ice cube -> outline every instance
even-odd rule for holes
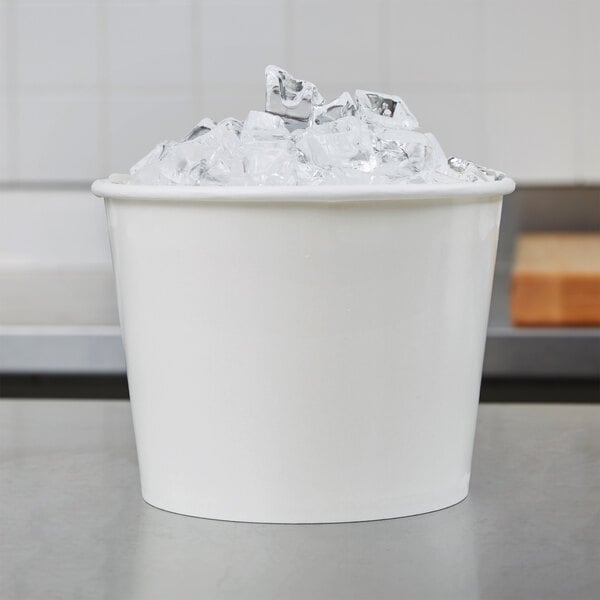
[[[238,119],[234,118],[225,118],[218,123],[217,128],[220,128],[222,130],[231,132],[239,136],[243,127],[243,122]]]
[[[198,138],[174,144],[160,160],[160,171],[163,178],[174,184],[198,185],[220,183],[224,183],[242,171],[240,154],[239,150],[241,143],[236,130],[232,128],[231,120],[225,120]]]
[[[245,143],[242,149],[244,183],[248,185],[296,185],[296,160],[292,144],[288,141],[280,141],[257,141]]]
[[[497,181],[504,178],[505,174],[488,168],[467,160],[451,156],[448,160],[449,174],[460,180],[472,182],[485,181]]]
[[[284,70],[271,64],[265,69],[266,85],[266,111],[293,121],[298,121],[306,124],[310,118],[313,106],[324,104],[324,100],[314,84],[310,82],[296,79]]]
[[[201,157],[197,150],[202,146],[194,141],[189,141],[173,144],[159,159],[157,165],[161,180],[167,184],[187,184],[191,185],[195,183],[194,178],[190,176],[190,172],[195,163],[200,161]]]
[[[295,177],[297,185],[319,185],[325,183],[327,172],[326,170],[309,162],[300,152],[295,164]]]
[[[174,142],[165,141],[158,144],[145,156],[130,168],[130,182],[135,183],[153,185],[169,184],[168,180],[162,176],[160,166],[160,161],[168,153]]]
[[[430,148],[429,159],[429,170],[436,172],[447,172],[447,158],[437,138],[430,132],[425,132],[424,135]]]
[[[276,115],[267,112],[255,111],[250,111],[242,127],[241,136],[242,143],[255,140],[278,140],[290,138],[290,133],[286,127],[282,118]]]
[[[322,168],[337,168],[367,172],[372,171],[377,164],[375,151],[370,133],[364,123],[358,118],[354,116],[348,116],[301,131],[295,136],[297,147],[312,164]]]
[[[158,144],[146,155],[133,165],[130,169],[130,174],[133,175],[143,169],[148,165],[153,163],[160,159],[164,154],[169,142],[165,141]]]
[[[216,123],[210,119],[201,120],[184,139],[178,142],[162,142],[131,168],[130,179],[132,183],[164,185],[300,185],[386,183],[435,183],[492,181],[504,178],[503,174],[458,158],[447,159],[437,139],[430,133],[418,129],[418,122],[399,96],[362,90],[356,90],[356,100],[346,91],[327,105],[313,83],[296,79],[279,67],[270,66],[265,71],[267,84],[266,111],[251,111],[244,122],[231,118]]]
[[[201,138],[204,160],[199,163],[197,175],[200,179],[216,183],[227,183],[228,179],[239,176],[242,172],[241,143],[240,134],[242,123],[236,119],[224,119],[209,133]]]
[[[208,118],[204,118],[197,124],[183,140],[184,141],[189,141],[198,138],[212,130],[216,125],[216,124],[212,119]]]
[[[281,117],[267,112],[251,111],[248,115],[241,132],[243,170],[244,174],[244,183],[262,185],[294,185],[296,181],[295,169],[296,153],[290,134]]]
[[[363,90],[356,90],[355,95],[358,108],[361,117],[370,123],[377,122],[382,124],[387,127],[400,127],[408,129],[414,129],[418,127],[418,122],[416,118],[410,111],[404,102],[400,97],[389,94],[384,94]]]
[[[313,107],[311,119],[311,123],[318,125],[333,121],[346,116],[353,116],[356,112],[356,105],[351,95],[347,92],[343,92],[338,98],[329,103]]]
[[[423,133],[404,129],[394,129],[378,128],[375,135],[378,164],[377,173],[385,175],[393,179],[404,179],[412,177],[427,170],[429,166],[432,152],[429,140]]]

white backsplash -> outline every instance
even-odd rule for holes
[[[397,0],[135,0],[0,0],[0,181],[87,181],[112,171],[124,171],[158,139],[181,136],[200,117],[243,116],[249,108],[261,108],[263,95],[262,73],[266,62],[278,63],[316,82],[328,96],[359,86],[402,94],[425,128],[435,131],[447,153],[461,155],[509,172],[521,183],[580,183],[600,181],[600,154],[598,104],[600,89],[600,2],[596,0],[424,0],[415,3]]]
[[[47,270],[62,268],[78,270],[88,268],[110,268],[111,258],[103,202],[85,190],[16,189],[0,191],[0,270],[16,270],[36,268]]]

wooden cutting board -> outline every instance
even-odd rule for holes
[[[600,233],[529,233],[521,235],[518,241],[512,277],[511,309],[513,324],[521,326],[589,326],[600,325]]]

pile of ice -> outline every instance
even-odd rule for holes
[[[419,128],[417,120],[400,97],[357,89],[354,96],[346,92],[327,104],[313,83],[297,79],[275,65],[266,68],[266,111],[251,111],[244,121],[228,118],[216,123],[210,119],[202,119],[183,140],[160,143],[130,170],[130,182],[136,184],[167,185],[289,185],[409,183],[436,183],[494,181],[502,178],[503,174],[455,157],[447,158],[435,137]]]

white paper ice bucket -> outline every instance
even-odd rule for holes
[[[396,517],[437,510],[455,504],[467,496],[487,322],[503,195],[514,190],[513,180],[476,184],[294,187],[170,187],[126,185],[115,177],[94,182],[93,192],[106,200],[143,495],[148,504],[174,512],[217,519],[291,523],[360,521]]]

